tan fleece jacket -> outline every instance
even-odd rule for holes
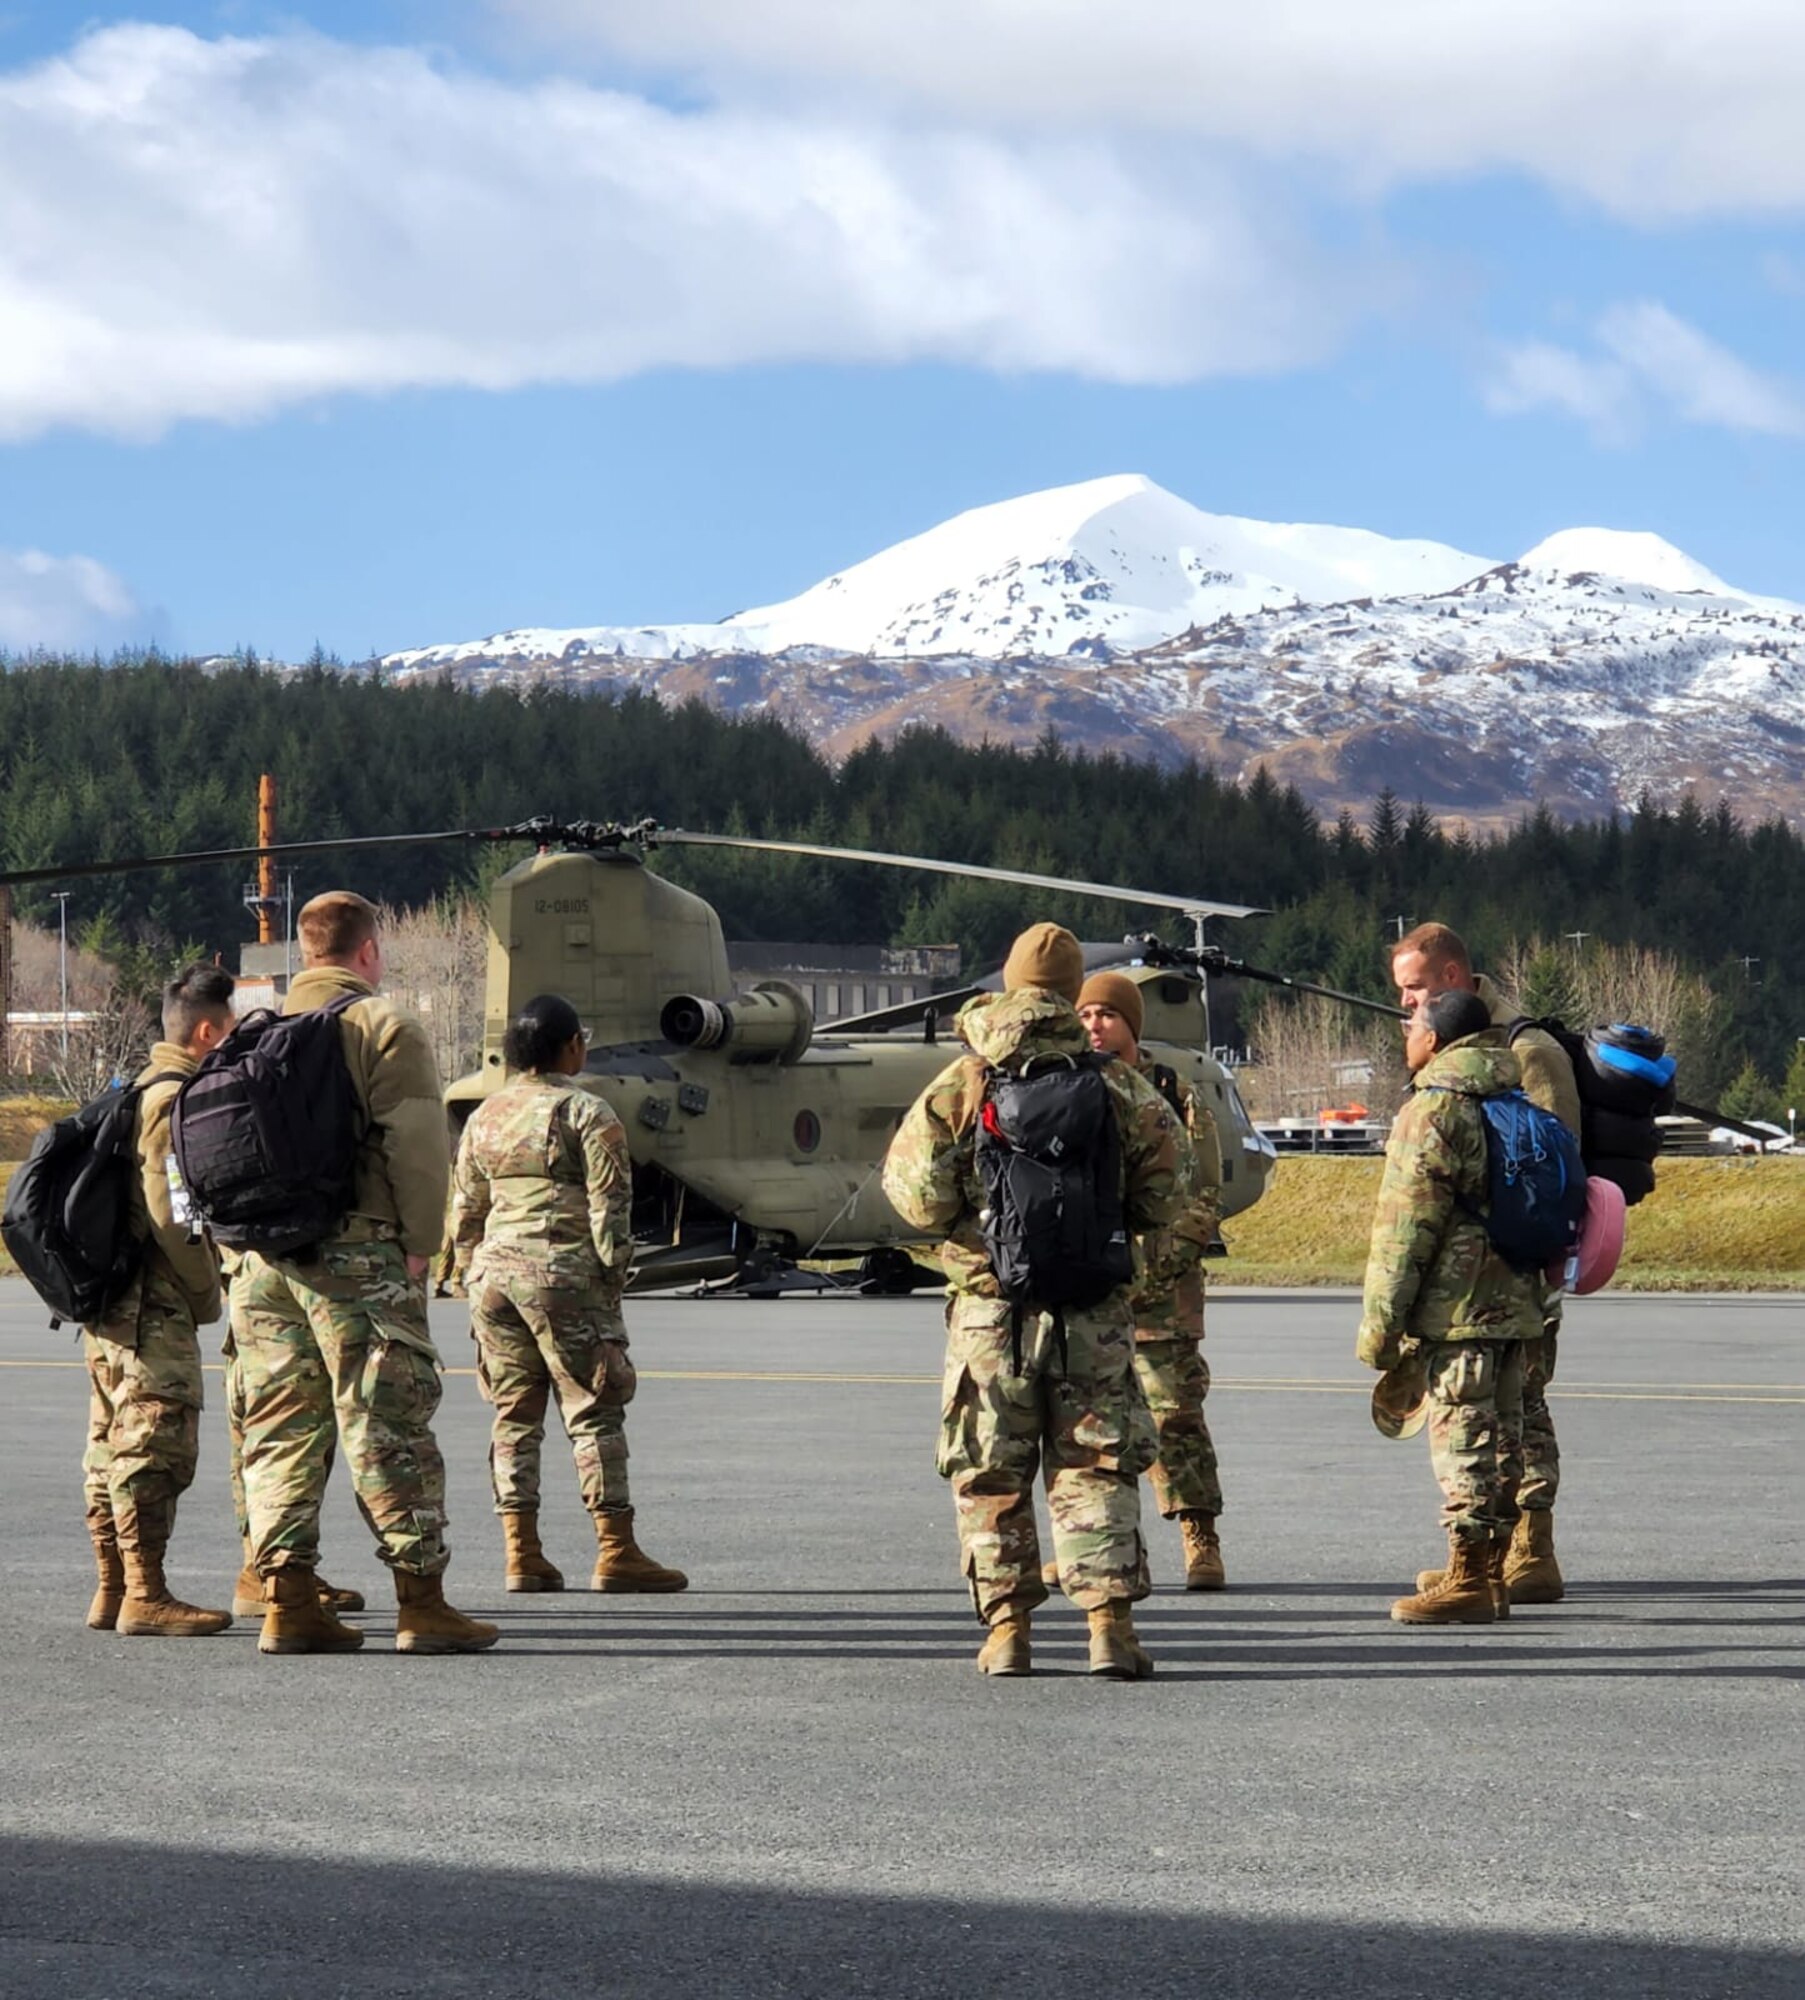
[[[189,1242],[189,1227],[174,1216],[169,1176],[172,1151],[171,1122],[173,1104],[183,1081],[194,1074],[199,1064],[182,1046],[159,1040],[136,1081],[140,1089],[137,1148],[140,1172],[133,1202],[132,1229],[148,1236],[148,1255],[174,1283],[199,1325],[217,1319],[222,1307],[218,1263],[210,1241]],[[168,1080],[151,1083],[156,1076]]]
[[[1543,1029],[1525,1029],[1510,1045],[1520,1064],[1523,1090],[1533,1103],[1557,1116],[1577,1138],[1581,1132],[1581,1104],[1571,1062],[1559,1043]],[[1522,1014],[1520,1008],[1508,1000],[1486,975],[1475,974],[1475,990],[1488,1007],[1493,1027],[1505,1028]]]
[[[284,1014],[308,1012],[349,993],[359,996],[339,1017],[347,1064],[360,1102],[370,1122],[357,1162],[354,1216],[396,1225],[405,1254],[430,1257],[438,1251],[443,1234],[450,1175],[449,1139],[439,1077],[427,1037],[419,1021],[342,966],[311,967],[295,979],[283,1004]]]

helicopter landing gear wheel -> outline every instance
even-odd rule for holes
[[[857,1276],[859,1291],[866,1296],[903,1296],[922,1286],[938,1285],[943,1282],[940,1274],[922,1265],[901,1249],[889,1247],[870,1251],[859,1264]]]

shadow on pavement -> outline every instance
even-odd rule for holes
[[[1788,1952],[1491,1928],[1421,1929],[1386,1923],[1155,1915],[1118,1909],[1014,1904],[989,1892],[958,1899],[781,1890],[601,1873],[511,1872],[19,1838],[0,1839],[0,1986],[12,2000],[81,1995],[432,1995],[556,2000],[604,1995],[971,1996],[1101,1992],[1153,1996],[1217,1993],[1243,2000],[1289,1999],[1331,1986],[1344,1999],[1484,1993],[1491,2000],[1583,1993],[1591,2000],[1795,2000],[1805,1985],[1805,1957]]]

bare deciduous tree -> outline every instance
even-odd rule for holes
[[[1322,1111],[1362,1105],[1376,1117],[1389,1117],[1401,1099],[1404,1083],[1401,1037],[1395,1024],[1375,1015],[1359,1013],[1339,1003],[1314,997],[1298,1000],[1262,995],[1249,1023],[1249,1041],[1255,1061],[1236,1071],[1236,1084],[1253,1118],[1264,1123],[1295,1116],[1314,1121]]]
[[[477,1068],[481,1059],[489,933],[484,906],[467,898],[413,911],[384,907],[379,914],[385,961],[384,991],[419,1016],[427,1030],[441,1076],[447,1081]]]

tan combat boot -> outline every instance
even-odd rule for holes
[[[91,1513],[87,1519],[96,1561],[97,1587],[88,1609],[85,1622],[89,1629],[108,1631],[115,1629],[125,1593],[125,1576],[111,1515],[102,1516]]]
[[[1484,1543],[1450,1539],[1450,1561],[1437,1582],[1393,1603],[1389,1614],[1394,1622],[1419,1624],[1492,1623],[1497,1617],[1488,1571],[1489,1550]]]
[[[1517,1520],[1503,1564],[1503,1579],[1512,1603],[1536,1605],[1558,1603],[1564,1596],[1564,1581],[1555,1555],[1552,1516],[1548,1509],[1522,1513]]]
[[[1011,1603],[997,1607],[990,1616],[988,1635],[978,1655],[977,1663],[980,1673],[997,1677],[1021,1677],[1031,1674],[1030,1613],[1029,1608]]]
[[[244,1561],[234,1583],[231,1608],[234,1616],[247,1618],[255,1616],[260,1617],[265,1613],[264,1581],[257,1571],[252,1555],[251,1543],[244,1542]]]
[[[264,1620],[258,1643],[260,1652],[281,1655],[321,1652],[348,1652],[362,1647],[364,1631],[342,1623],[320,1593],[318,1580],[313,1570],[290,1564],[274,1572],[263,1583]]]
[[[1124,1680],[1138,1680],[1152,1677],[1155,1664],[1139,1643],[1133,1626],[1131,1605],[1125,1600],[1115,1600],[1087,1613],[1089,1632],[1089,1671],[1091,1675]]]
[[[337,1587],[333,1585],[316,1571],[316,1589],[321,1602],[334,1612],[359,1611],[364,1610],[366,1601],[362,1593],[354,1589]]]
[[[1042,1564],[1040,1571],[1041,1581],[1050,1591],[1060,1589],[1060,1575],[1057,1560],[1052,1560]]]
[[[1187,1591],[1222,1590],[1226,1585],[1226,1577],[1215,1527],[1215,1516],[1201,1511],[1184,1511],[1178,1516],[1183,1542]]]
[[[173,1598],[166,1585],[161,1553],[142,1549],[120,1551],[125,1580],[125,1593],[117,1617],[116,1630],[128,1636],[200,1637],[221,1633],[233,1623],[229,1612],[200,1608]]]
[[[244,1561],[234,1585],[232,1608],[234,1615],[240,1617],[262,1617],[266,1609],[263,1580],[256,1568],[252,1543],[246,1538],[243,1543]],[[332,1612],[360,1611],[365,1608],[365,1599],[359,1591],[337,1587],[315,1572],[315,1588],[320,1601]]]
[[[1496,1618],[1501,1621],[1509,1617],[1511,1600],[1504,1578],[1504,1568],[1508,1546],[1508,1538],[1496,1535],[1485,1553],[1485,1563],[1488,1586],[1491,1594]]]
[[[544,1555],[538,1532],[538,1511],[532,1509],[507,1512],[501,1515],[505,1550],[505,1588],[509,1593],[560,1592],[564,1589],[564,1576]]]
[[[638,1548],[633,1535],[634,1510],[628,1508],[613,1512],[597,1512],[594,1517],[598,1542],[598,1558],[592,1578],[592,1589],[606,1593],[647,1592],[676,1592],[687,1588],[687,1574],[655,1563]]]
[[[1509,1534],[1497,1533],[1486,1552],[1486,1572],[1497,1619],[1508,1618],[1511,1600],[1503,1576]],[[1447,1571],[1444,1567],[1417,1572],[1415,1588],[1418,1594],[1435,1590],[1445,1581]]]
[[[399,1570],[394,1571],[398,1608],[395,1648],[396,1652],[431,1654],[478,1652],[495,1644],[501,1634],[499,1626],[468,1618],[446,1602],[440,1576],[423,1576]]]

